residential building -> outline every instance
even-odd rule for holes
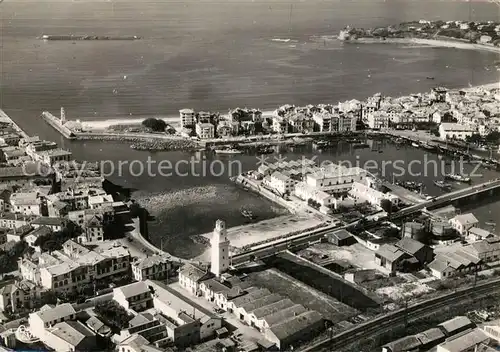
[[[272,131],[279,134],[284,134],[288,133],[288,122],[286,118],[285,117],[277,116],[273,116],[272,121]]]
[[[153,307],[153,299],[152,294],[149,288],[143,281],[139,281],[134,283],[116,288],[113,291],[113,300],[115,301],[124,308],[131,311],[139,312]]]
[[[294,190],[295,180],[281,172],[275,170],[271,175],[264,179],[265,185],[282,196],[287,194],[291,194]]]
[[[45,226],[40,226],[28,233],[24,236],[24,240],[30,247],[34,248],[36,252],[41,252],[41,250],[40,246],[35,245],[36,240],[41,237],[45,237],[49,236],[53,232],[49,227]]]
[[[53,217],[39,217],[32,220],[31,219],[30,225],[35,229],[40,227],[45,226],[49,228],[54,232],[61,231],[65,228],[67,224],[67,220],[63,218]]]
[[[174,265],[171,260],[168,259],[168,257],[161,255],[154,255],[144,258],[140,258],[135,261],[131,264],[133,278],[137,281],[143,281],[149,279],[155,280],[159,280],[167,278],[172,277],[174,269]]]
[[[389,126],[390,117],[388,116],[386,112],[380,111],[373,111],[373,112],[367,114],[367,123],[369,128],[372,129],[378,130],[383,129],[387,129]]]
[[[495,235],[489,231],[476,227],[472,227],[467,231],[467,235],[466,237],[468,241],[473,242],[495,237]]]
[[[485,262],[497,261],[500,257],[500,240],[497,236],[492,238],[489,238],[466,245],[463,247],[463,251],[468,254],[477,259],[479,259]]]
[[[212,273],[208,271],[208,268],[201,268],[189,263],[186,263],[179,272],[179,283],[181,287],[182,287],[192,294],[197,296],[201,296],[200,286],[201,282],[214,276]]]
[[[455,123],[441,123],[439,130],[440,137],[442,140],[453,139],[465,140],[467,136],[468,137],[472,136],[476,131],[474,127],[467,125],[463,125]]]
[[[415,258],[422,265],[428,263],[432,261],[434,257],[434,253],[432,248],[414,239],[407,237],[404,237],[394,245],[404,252]]]
[[[7,228],[11,229],[18,228],[23,226],[28,225],[35,219],[35,217],[31,215],[18,214],[14,213],[3,213],[1,214],[0,215],[0,228]]]
[[[384,244],[379,248],[375,254],[375,263],[380,266],[385,268],[391,272],[400,271],[404,269],[404,262],[410,259],[412,255],[410,255],[399,248],[391,244]]]
[[[312,118],[315,124],[315,130],[321,132],[328,132],[332,131],[332,114],[326,111],[321,111],[319,112],[315,112],[312,114]]]
[[[340,165],[333,164],[322,169],[306,175],[305,178],[305,183],[309,186],[316,190],[320,190],[332,193],[346,193],[352,188],[354,183],[362,182],[366,182],[367,172],[364,170],[357,167],[348,168]],[[298,194],[299,198],[303,197],[299,194]]]
[[[180,119],[180,124],[181,128],[189,128],[194,126],[196,122],[195,110],[191,109],[181,109],[180,111],[179,109]]]
[[[473,256],[463,247],[457,251],[446,253],[439,253],[435,258],[428,266],[431,271],[432,275],[439,279],[445,279],[461,273],[466,273],[477,272],[481,267],[483,260]]]
[[[154,314],[147,312],[136,314],[133,319],[129,321],[128,328],[124,329],[120,332],[120,341],[126,340],[132,336],[137,335],[145,339],[146,345],[150,344],[157,347],[171,343],[172,340],[168,337],[168,333],[166,325],[170,322],[159,315]]]
[[[97,214],[95,215],[90,215],[86,216],[86,218],[82,227],[83,232],[78,238],[78,243],[93,243],[100,242],[104,241],[104,223],[102,215]]]
[[[213,139],[215,136],[215,126],[211,123],[207,122],[205,123],[201,123],[201,122],[196,124],[196,135],[201,139]]]
[[[46,166],[40,165],[38,163],[28,162],[23,164],[23,166],[9,167],[4,167],[0,168],[0,184],[3,186],[14,186],[18,187],[29,186],[35,186],[35,183],[52,183],[54,179],[54,173],[49,170]]]
[[[66,352],[81,351],[102,351],[102,349],[97,345],[96,336],[90,329],[79,321],[65,321],[55,324],[51,329],[47,329],[45,335],[42,340],[45,345],[56,351]]]
[[[28,320],[30,328],[31,333],[43,341],[45,340],[45,336],[49,328],[53,327],[57,324],[63,322],[74,320],[76,317],[76,311],[70,303],[66,303],[59,305],[55,306],[51,306],[47,305],[43,307],[38,311],[34,313],[30,313]]]
[[[31,282],[24,280],[20,281],[15,281],[7,284],[0,288],[0,311],[5,312],[5,311],[13,313],[21,312],[35,308],[41,304],[43,295],[46,291],[44,289]]]
[[[88,199],[88,204],[91,210],[92,209],[99,209],[106,206],[110,206],[114,201],[113,196],[110,194],[98,194],[100,195],[89,196]]]
[[[471,213],[467,213],[465,214],[461,214],[456,216],[449,220],[450,223],[455,230],[462,236],[466,236],[469,230],[472,228],[477,226],[479,222],[477,218]]]
[[[165,349],[161,348],[162,349],[158,348],[151,344],[149,344],[149,341],[145,338],[138,334],[133,334],[120,342],[117,347],[117,351],[122,352],[165,352]]]
[[[383,200],[389,200],[393,204],[397,205],[400,203],[400,199],[396,195],[389,193],[384,193],[374,189],[364,184],[357,182],[352,183],[352,188],[349,192],[349,195],[355,199],[361,202],[368,202],[373,205],[380,206]]]
[[[57,163],[68,162],[71,160],[72,152],[61,149],[52,149],[50,150],[41,151],[35,153],[34,161],[39,161],[47,165],[51,166]]]
[[[14,193],[10,196],[11,210],[13,212],[22,214],[27,215],[41,216],[41,200],[39,196],[38,192],[20,192],[18,193]]]

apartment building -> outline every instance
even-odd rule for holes
[[[124,308],[131,311],[140,312],[153,307],[153,299],[152,294],[149,288],[143,281],[139,281],[125,286],[118,287],[113,290],[113,300],[115,301]]]
[[[196,124],[196,129],[195,127],[196,135],[201,139],[211,139],[215,138],[215,127],[212,123],[208,122],[200,122]]]
[[[152,255],[142,259],[138,259],[131,264],[133,278],[137,281],[143,281],[148,279],[157,280],[168,278],[169,276],[174,274],[173,270],[174,266],[172,262],[166,256],[158,255]]]
[[[179,109],[180,119],[180,124],[181,128],[186,128],[192,127],[194,126],[196,122],[196,118],[195,111],[192,109],[181,109],[180,111]]]
[[[42,201],[40,197],[38,192],[20,192],[14,193],[10,196],[10,202],[11,206],[10,208],[12,212],[18,213],[26,215],[41,216],[41,211]]]

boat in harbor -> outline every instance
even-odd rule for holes
[[[261,146],[257,148],[256,152],[261,155],[264,154],[270,154],[274,153],[274,149],[270,146]]]
[[[433,183],[438,187],[443,189],[448,190],[452,188],[452,185],[443,181],[434,181]]]
[[[427,76],[426,79],[430,80],[434,80],[435,78],[431,76]]]
[[[324,140],[318,140],[320,141],[315,141],[313,142],[313,146],[317,148],[317,149],[321,149],[326,148],[330,146],[329,142]]]
[[[412,142],[411,145],[416,148],[419,148],[420,146],[418,143],[414,142]]]
[[[486,222],[484,223],[488,226],[496,226],[496,223],[494,222]]]
[[[351,146],[356,149],[361,149],[368,148],[369,146],[369,144],[365,143],[356,143]]]
[[[226,155],[233,155],[242,154],[242,151],[234,148],[228,148],[226,149],[215,149],[215,153],[217,154]]]
[[[254,217],[253,213],[252,211],[243,209],[242,211],[241,209],[241,213],[245,218],[249,219],[253,219]]]
[[[445,175],[445,178],[456,181],[460,182],[469,183],[471,182],[471,178],[469,177],[457,174],[449,174]]]
[[[436,148],[433,146],[427,143],[422,143],[421,146],[422,148],[430,151],[434,151]]]

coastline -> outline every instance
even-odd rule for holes
[[[468,42],[464,42],[456,40],[436,39],[410,38],[388,38],[384,39],[380,38],[376,38],[360,37],[362,38],[342,40],[341,41],[347,44],[396,44],[419,45],[434,47],[443,47],[460,49],[465,50],[475,50],[488,51],[498,53],[500,53],[500,47],[496,47],[492,45],[476,44]]]

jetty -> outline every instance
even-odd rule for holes
[[[142,39],[137,36],[106,36],[84,35],[49,35],[45,34],[38,38],[44,40],[74,41],[91,40],[110,40],[114,41],[121,40],[127,40],[132,41]]]
[[[0,123],[9,124],[11,124],[14,129],[24,138],[28,138],[28,134],[19,127],[4,111],[0,109]]]

